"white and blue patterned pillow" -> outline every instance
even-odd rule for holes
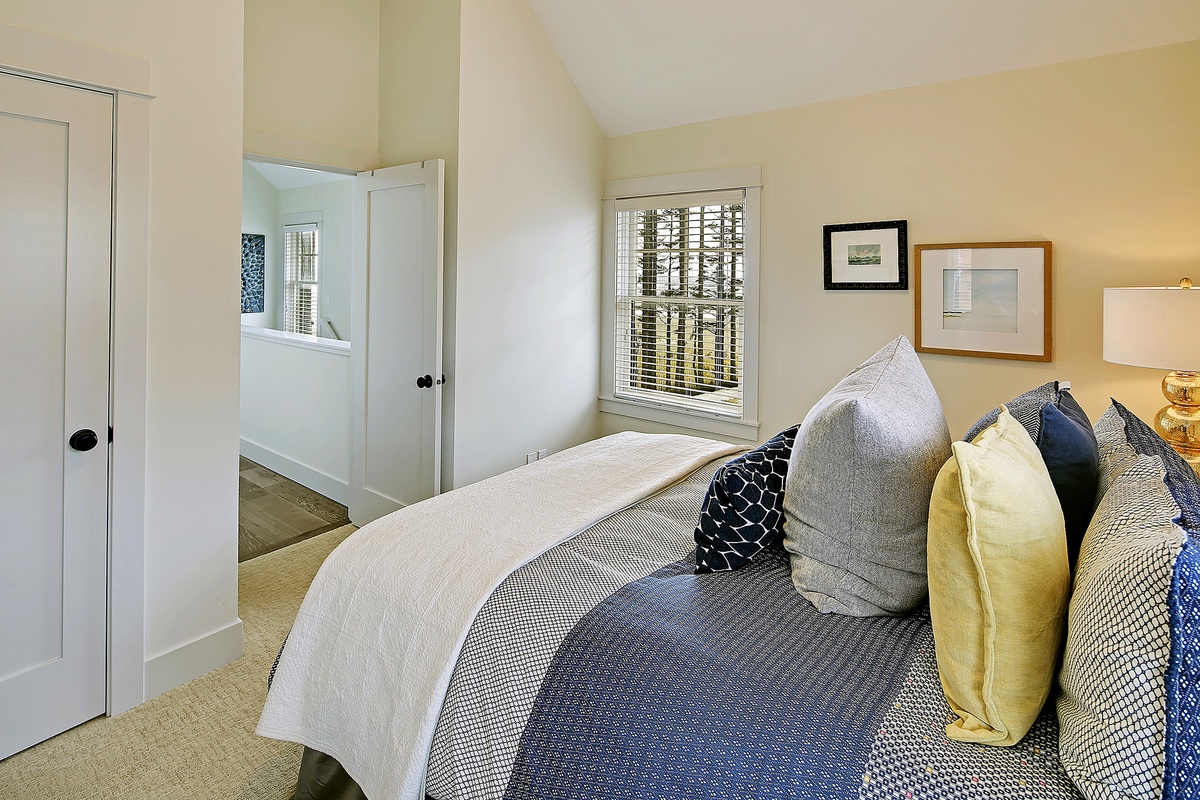
[[[1101,499],[1083,543],[1069,612],[1067,644],[1060,678],[1062,693],[1057,707],[1060,724],[1060,758],[1070,777],[1089,800],[1124,798],[1200,800],[1200,575],[1200,484],[1191,468],[1137,417],[1115,401],[1095,427],[1101,450]]]
[[[977,421],[961,440],[971,442],[985,429],[995,424],[1002,408],[1006,408],[1012,416],[1018,420],[1029,433],[1032,440],[1037,443],[1040,429],[1042,410],[1046,404],[1058,404],[1060,400],[1060,390],[1058,381],[1051,381],[1036,387],[991,410]]]
[[[780,542],[783,535],[783,494],[792,449],[799,426],[793,426],[777,435],[760,447],[728,462],[716,471],[702,505],[694,535],[697,546],[695,572],[699,574],[735,570],[747,565],[762,549]]]

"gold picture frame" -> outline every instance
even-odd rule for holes
[[[919,352],[961,356],[1052,362],[1052,244],[1048,241],[956,243],[914,245],[914,347]]]

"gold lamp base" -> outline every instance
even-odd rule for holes
[[[1200,372],[1172,371],[1165,376],[1162,382],[1162,390],[1170,405],[1160,410],[1155,420],[1156,431],[1200,476]]]

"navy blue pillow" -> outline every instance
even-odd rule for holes
[[[1099,449],[1092,426],[1086,414],[1067,390],[1054,380],[1028,391],[1004,404],[1012,416],[1020,422],[1037,446],[1050,475],[1064,515],[1068,553],[1073,571],[1083,537],[1092,518],[1099,473]],[[982,431],[996,422],[1000,410],[996,408],[977,421],[964,438],[969,443]]]
[[[1099,449],[1092,426],[1086,414],[1067,390],[1059,393],[1058,403],[1046,403],[1042,409],[1036,443],[1048,470],[1064,515],[1069,561],[1074,570],[1081,543],[1093,514],[1099,469]]]
[[[782,432],[760,447],[723,465],[715,473],[703,503],[694,535],[697,546],[695,572],[699,574],[733,570],[746,566],[763,548],[780,543],[783,535],[783,495],[791,453],[799,425]]]

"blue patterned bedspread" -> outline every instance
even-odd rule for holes
[[[681,561],[624,587],[587,614],[563,641],[545,678],[526,727],[506,796],[515,800],[634,797],[713,798],[855,798],[876,727],[894,699],[907,670],[913,643],[928,623],[924,614],[905,619],[822,616],[780,576],[788,573],[784,551],[775,548],[738,573],[691,574],[695,564]]]
[[[792,586],[785,552],[770,548],[743,570],[695,576],[691,533],[714,464],[676,487],[612,517],[512,573],[481,610],[463,647],[437,727],[425,790],[438,800],[525,800],[645,798],[848,800],[882,798],[1032,800],[1078,800],[1058,761],[1052,703],[1026,738],[1013,749],[950,742],[942,732],[949,710],[941,694],[927,612],[904,618],[858,618],[819,614]]]

